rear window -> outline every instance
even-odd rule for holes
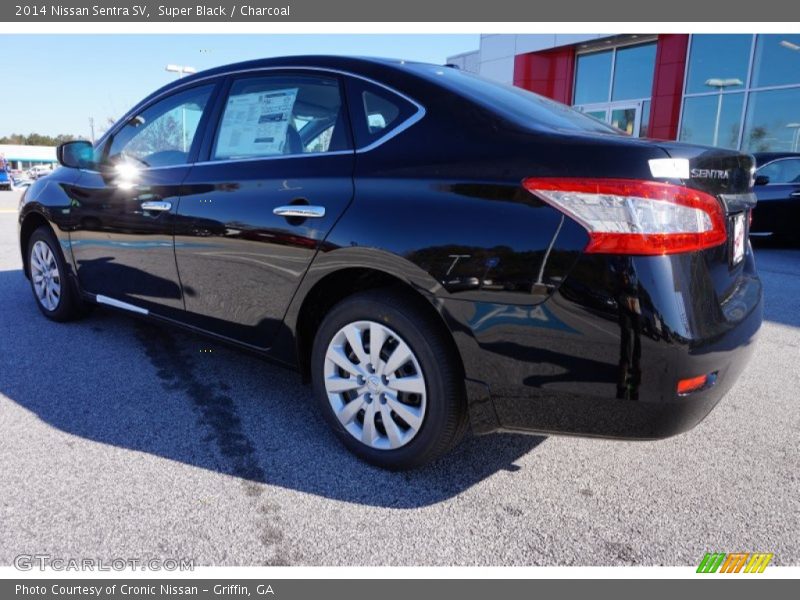
[[[429,77],[433,77],[443,86],[458,94],[466,97],[500,114],[511,121],[527,127],[539,127],[544,126],[552,129],[590,132],[621,135],[625,134],[605,123],[571,108],[518,87],[499,83],[450,67],[438,67],[434,65],[416,65],[417,68],[426,70]]]

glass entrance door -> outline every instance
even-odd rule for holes
[[[627,101],[607,104],[595,105],[581,105],[573,107],[587,115],[602,121],[608,123],[634,137],[638,137],[642,135],[643,101]]]
[[[635,137],[639,137],[640,127],[642,102],[633,102],[631,103],[622,103],[612,104],[609,111],[610,115],[609,123],[613,126]]]

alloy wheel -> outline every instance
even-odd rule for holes
[[[44,241],[38,240],[33,245],[30,258],[30,273],[36,297],[39,303],[47,310],[52,312],[58,308],[61,298],[61,279],[54,252]]]
[[[392,329],[380,323],[365,320],[350,323],[341,328],[331,339],[326,352],[324,366],[324,382],[329,402],[340,423],[352,436],[371,448],[383,450],[394,450],[407,444],[420,432],[425,416],[427,395],[425,378],[417,358],[407,343]]]

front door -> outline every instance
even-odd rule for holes
[[[352,199],[354,157],[340,79],[327,74],[271,72],[232,79],[215,112],[219,114],[215,135],[208,139],[203,152],[205,160],[193,167],[186,180],[176,221],[175,253],[184,293],[188,320],[195,326],[261,348],[269,347],[297,287],[325,237]]]
[[[173,237],[174,221],[180,197],[180,187],[188,173],[191,153],[204,111],[211,100],[214,85],[203,85],[178,92],[147,107],[118,130],[107,144],[98,172],[84,170],[75,184],[69,188],[74,229],[70,234],[72,252],[82,289],[101,296],[100,301],[123,302],[134,307],[159,313],[182,312],[184,305],[174,256]]]

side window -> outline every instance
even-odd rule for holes
[[[205,85],[176,93],[151,105],[134,117],[121,129],[115,134],[111,142],[108,155],[111,160],[131,159],[148,167],[158,167],[178,165],[187,163],[202,115],[207,106],[213,90],[214,85]]]
[[[758,175],[768,176],[770,184],[800,184],[800,159],[779,159],[763,167],[758,171]]]
[[[362,148],[376,142],[415,115],[418,111],[418,107],[407,99],[385,88],[380,87],[361,80],[351,79],[348,84],[348,96],[351,100],[353,128],[357,147]]]
[[[400,114],[400,109],[398,105],[390,99],[385,97],[380,96],[371,91],[362,91],[362,98],[366,119],[368,131],[371,135],[379,134],[386,130],[396,121]]]
[[[234,81],[230,89],[218,129],[212,153],[212,160],[223,160],[323,153],[351,149],[338,79],[332,77],[305,75],[292,76],[282,75],[242,78]]]

